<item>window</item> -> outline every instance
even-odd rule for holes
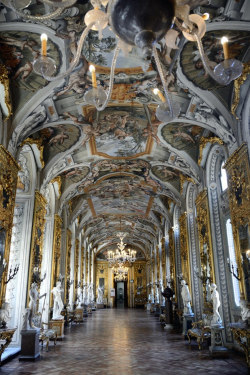
[[[221,187],[222,191],[225,191],[228,187],[227,178],[227,174],[225,169],[223,168],[225,164],[225,163],[224,161],[221,165],[221,176],[220,174]]]
[[[234,244],[233,239],[232,225],[231,224],[230,219],[227,219],[226,224],[226,228],[228,244],[229,254],[229,258],[227,259],[228,267],[230,267],[230,271],[235,273],[237,276],[237,265],[236,261]],[[239,282],[235,276],[231,273],[233,286],[234,294],[234,298],[236,306],[239,306],[240,297],[240,293]]]

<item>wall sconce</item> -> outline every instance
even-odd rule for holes
[[[227,262],[229,271],[239,282],[241,280],[239,276],[239,270],[237,266],[235,267],[231,262],[229,258],[227,258]]]
[[[246,251],[246,257],[250,263],[250,249]]]
[[[12,269],[12,265],[10,268],[8,277],[6,281],[5,280],[5,284],[6,284],[15,277],[19,270],[19,265],[16,265],[13,271]]]

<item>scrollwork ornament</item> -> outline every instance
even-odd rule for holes
[[[240,92],[242,84],[245,82],[250,72],[250,62],[243,64],[243,71],[239,78],[238,77],[235,81],[234,79],[234,98],[231,107],[231,113],[237,118],[235,119],[240,119],[236,116],[236,112],[240,99]]]
[[[209,138],[201,137],[199,144],[199,154],[198,165],[200,166],[202,161],[203,155],[203,151],[206,146],[208,143],[213,144],[217,143],[221,145],[225,144],[224,143],[219,137],[211,137]]]

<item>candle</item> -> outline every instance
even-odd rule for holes
[[[209,17],[209,13],[204,13],[202,16],[202,17],[204,21],[208,20],[210,16]]]
[[[95,88],[97,88],[96,76],[95,69],[94,65],[90,65],[89,68],[90,73],[91,71],[92,77],[92,86]]]
[[[231,259],[227,258],[227,263],[230,264],[230,260]]]
[[[166,100],[164,96],[158,88],[155,88],[153,91],[154,94],[159,96],[159,97],[163,103],[167,101]]]
[[[221,43],[223,47],[224,58],[226,61],[229,57],[228,41],[228,38],[224,36],[221,39]]]
[[[41,33],[41,52],[42,56],[46,56],[47,54],[47,36],[44,32],[42,35]]]

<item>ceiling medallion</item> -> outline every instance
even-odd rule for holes
[[[95,66],[90,67],[92,78],[92,87],[84,95],[85,102],[96,107],[98,111],[104,110],[111,97],[113,86],[116,61],[120,50],[129,51],[134,46],[139,47],[146,64],[153,54],[163,88],[164,94],[158,90],[153,92],[160,97],[161,102],[156,111],[157,118],[163,122],[168,122],[179,116],[180,110],[178,103],[173,104],[171,96],[167,89],[166,77],[163,71],[156,47],[156,43],[164,37],[167,46],[173,48],[178,34],[177,30],[181,31],[186,39],[197,43],[203,65],[207,73],[221,85],[227,85],[242,74],[242,62],[229,58],[228,41],[226,37],[222,38],[221,42],[223,46],[224,61],[212,68],[211,63],[205,53],[201,40],[206,31],[207,14],[200,16],[196,14],[190,14],[190,5],[182,4],[181,0],[95,0],[90,0],[94,8],[86,13],[84,20],[86,27],[82,33],[78,43],[77,51],[75,56],[66,72],[53,77],[56,71],[55,62],[47,56],[47,39],[46,35],[41,36],[42,47],[41,54],[33,63],[34,71],[49,81],[54,81],[68,76],[79,63],[84,42],[90,30],[98,31],[100,40],[102,36],[102,32],[108,25],[118,38],[118,42],[114,52],[110,73],[109,89],[105,91],[96,81]],[[44,4],[52,7],[51,12],[43,16],[36,16],[28,15],[23,9],[30,5],[31,0],[4,0],[3,2],[24,19],[42,21],[55,18],[65,9],[75,4],[77,0],[63,0],[59,1],[41,0]]]

